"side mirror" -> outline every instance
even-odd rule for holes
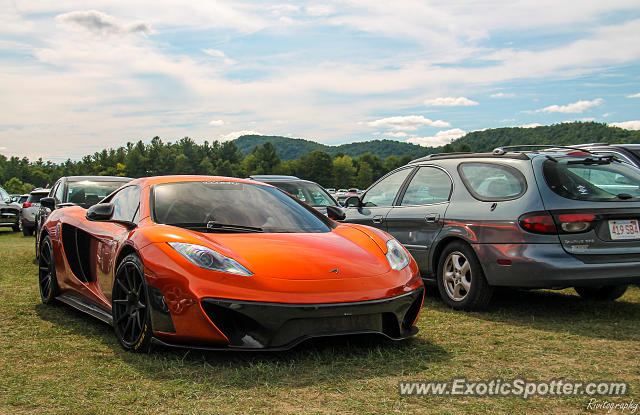
[[[351,196],[345,200],[344,205],[346,207],[358,207],[356,208],[362,207],[362,202],[360,198],[356,196]]]
[[[41,207],[42,206],[51,210],[55,210],[55,198],[51,197],[45,197],[40,200]]]
[[[344,220],[346,217],[346,215],[342,208],[335,206],[327,206],[327,215],[330,219],[337,220]]]
[[[86,218],[91,221],[107,221],[111,219],[113,215],[114,211],[114,205],[110,203],[100,203],[93,206],[88,209],[86,214]]]

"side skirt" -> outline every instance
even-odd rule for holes
[[[92,316],[112,326],[113,322],[112,315],[104,310],[93,304],[87,301],[82,300],[77,297],[64,294],[56,297],[56,299],[76,309]]]

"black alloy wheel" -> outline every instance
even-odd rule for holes
[[[152,333],[147,289],[141,259],[135,254],[130,254],[123,259],[117,269],[112,295],[112,311],[114,331],[120,343],[126,350],[140,352],[148,352],[150,349]]]
[[[48,235],[44,237],[40,246],[39,265],[39,284],[41,299],[44,304],[50,304],[55,301],[55,298],[58,294],[58,286],[57,282],[53,249],[50,237]]]

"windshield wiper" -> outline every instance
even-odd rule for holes
[[[211,222],[203,223],[188,222],[184,223],[166,223],[166,225],[174,226],[179,227],[206,232],[263,232],[263,229],[259,227],[231,224],[227,224],[210,221]]]

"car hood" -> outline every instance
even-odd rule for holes
[[[223,254],[235,259],[257,276],[269,278],[299,280],[335,279],[369,277],[389,272],[390,266],[380,246],[380,237],[367,231],[367,229],[351,225],[341,225],[331,232],[321,233],[243,233],[239,234],[213,233],[203,234],[199,232],[199,237],[206,240],[208,245]]]

